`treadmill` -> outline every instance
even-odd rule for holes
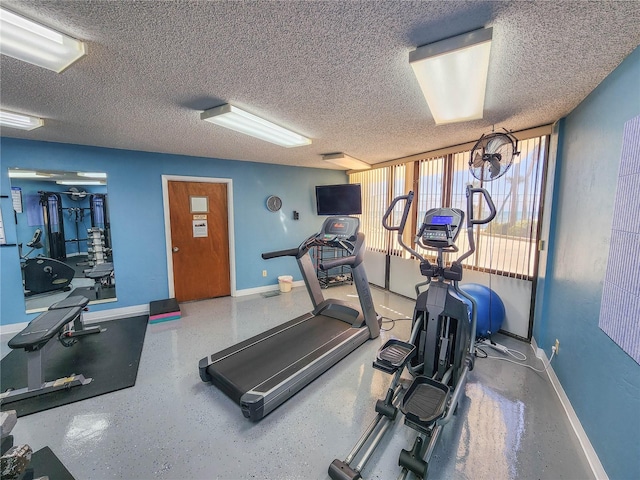
[[[314,307],[312,311],[272,329],[200,360],[199,373],[202,380],[214,384],[241,407],[243,415],[253,421],[260,420],[370,338],[378,337],[380,330],[380,320],[375,311],[363,262],[365,249],[365,235],[359,231],[359,221],[356,217],[334,216],[326,219],[319,233],[308,238],[298,248],[261,254],[264,259],[291,256],[296,258]],[[337,299],[324,299],[310,253],[310,249],[317,246],[340,248],[348,252],[345,256],[325,261],[319,266],[323,271],[343,265],[350,266],[360,302],[359,307]]]

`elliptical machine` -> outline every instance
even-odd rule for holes
[[[24,281],[25,296],[30,296],[42,293],[61,290],[66,291],[71,290],[70,284],[73,279],[75,272],[73,268],[60,261],[51,258],[40,256],[29,258],[29,256],[34,250],[43,248],[42,239],[42,229],[36,229],[32,238],[26,245],[32,249],[25,254],[19,256],[24,262],[22,266]]]
[[[404,424],[419,432],[411,449],[401,451],[397,463],[403,468],[398,480],[405,479],[410,472],[423,479],[427,477],[428,464],[442,429],[452,418],[464,389],[469,371],[473,370],[475,347],[476,317],[476,301],[457,286],[463,275],[462,261],[475,252],[473,226],[488,223],[495,217],[496,209],[489,194],[485,189],[468,186],[466,190],[467,204],[466,230],[470,249],[446,267],[443,260],[444,253],[458,252],[455,241],[463,227],[465,212],[454,208],[438,208],[427,211],[414,242],[421,248],[437,252],[437,264],[433,264],[403,241],[403,233],[414,196],[413,192],[395,198],[385,213],[382,222],[385,229],[397,232],[398,243],[420,261],[420,273],[428,279],[416,285],[417,298],[412,323],[412,330],[408,343],[391,338],[380,349],[372,366],[393,376],[385,398],[376,401],[377,416],[343,462],[335,458],[329,467],[328,474],[334,480],[358,480],[365,465],[400,411],[405,415]],[[476,193],[482,194],[491,212],[485,219],[473,219],[473,198]],[[388,223],[397,203],[406,201],[399,225],[393,226]],[[405,368],[414,378],[405,393],[401,376]],[[427,290],[421,292],[420,287],[428,286]]]

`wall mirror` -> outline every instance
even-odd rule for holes
[[[8,168],[11,187],[11,200],[13,205],[26,311],[30,313],[44,311],[51,305],[71,295],[85,295],[93,304],[116,301],[115,277],[111,241],[106,174],[99,172],[77,172]],[[5,219],[6,225],[11,219]]]

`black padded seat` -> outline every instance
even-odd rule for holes
[[[13,349],[24,349],[28,351],[37,350],[41,348],[50,340],[66,325],[72,322],[78,318],[82,311],[82,307],[77,306],[54,310],[50,310],[43,313],[30,322],[26,328],[15,336],[8,342],[8,346]]]
[[[82,295],[75,295],[65,298],[65,299],[55,303],[49,307],[49,310],[55,310],[67,308],[72,307],[79,307],[83,308],[87,306],[89,302],[88,298]]]
[[[93,279],[98,280],[105,277],[110,275],[113,271],[113,262],[106,262],[104,263],[98,264],[85,273],[85,277]]]

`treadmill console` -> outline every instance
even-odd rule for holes
[[[359,219],[355,217],[343,216],[334,216],[326,219],[317,238],[327,241],[339,241],[344,240],[351,241],[355,241],[359,228]]]
[[[419,234],[424,245],[435,248],[445,248],[453,245],[460,231],[464,218],[464,211],[453,208],[436,208],[428,211],[425,215]]]

